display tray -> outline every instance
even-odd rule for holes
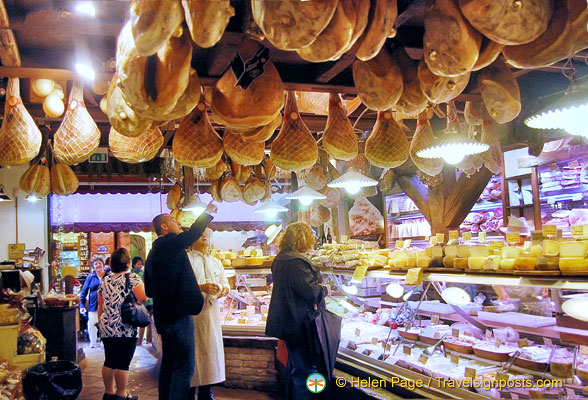
[[[473,354],[473,345],[468,345],[456,343],[448,340],[444,340],[443,343],[444,345],[448,350],[463,354]]]
[[[548,363],[544,362],[540,362],[523,358],[517,357],[514,362],[514,366],[515,365],[519,367],[539,372],[544,372],[546,371],[548,367]]]
[[[588,276],[588,271],[560,271],[562,276]]]
[[[529,276],[557,276],[561,275],[561,271],[557,270],[516,270],[516,274],[518,275]]]
[[[504,362],[509,360],[511,352],[496,352],[473,346],[473,351],[476,356],[486,359],[499,362]]]
[[[425,271],[428,272],[440,272],[459,273],[463,273],[464,271],[464,269],[453,268],[437,267],[428,267],[430,268],[425,268]]]

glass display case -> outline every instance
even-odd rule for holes
[[[357,278],[357,270],[323,268],[324,282],[331,288],[326,308],[344,317],[336,369],[352,375],[383,379],[391,392],[408,391],[412,396],[477,399],[498,398],[588,398],[588,324],[565,315],[560,305],[568,299],[588,297],[588,281],[580,277],[542,277],[482,274],[426,272],[415,280],[412,272],[386,269],[367,269],[364,277]],[[271,292],[270,268],[261,268],[227,269],[235,289],[224,301],[224,334],[258,335],[263,334]]]

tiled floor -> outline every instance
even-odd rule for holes
[[[142,346],[138,346],[133,359],[131,366],[128,389],[130,393],[139,395],[141,400],[157,400],[157,379],[159,367],[158,361],[151,349],[151,345],[145,344]],[[83,373],[83,382],[84,386],[81,394],[78,400],[98,400],[102,399],[104,388],[101,375],[101,370],[104,359],[103,348],[91,349],[85,346],[84,351],[87,358],[80,363]],[[276,400],[280,398],[272,393],[267,393],[248,390],[230,389],[222,387],[214,387],[214,393],[215,397],[220,400]]]

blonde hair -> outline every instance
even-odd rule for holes
[[[312,249],[316,241],[311,226],[305,222],[295,222],[287,226],[280,241],[280,250],[290,250],[302,253],[306,252]]]

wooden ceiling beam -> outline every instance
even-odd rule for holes
[[[20,53],[18,47],[13,31],[9,29],[10,23],[7,11],[3,0],[0,0],[0,59],[3,66],[19,67],[21,63]]]

